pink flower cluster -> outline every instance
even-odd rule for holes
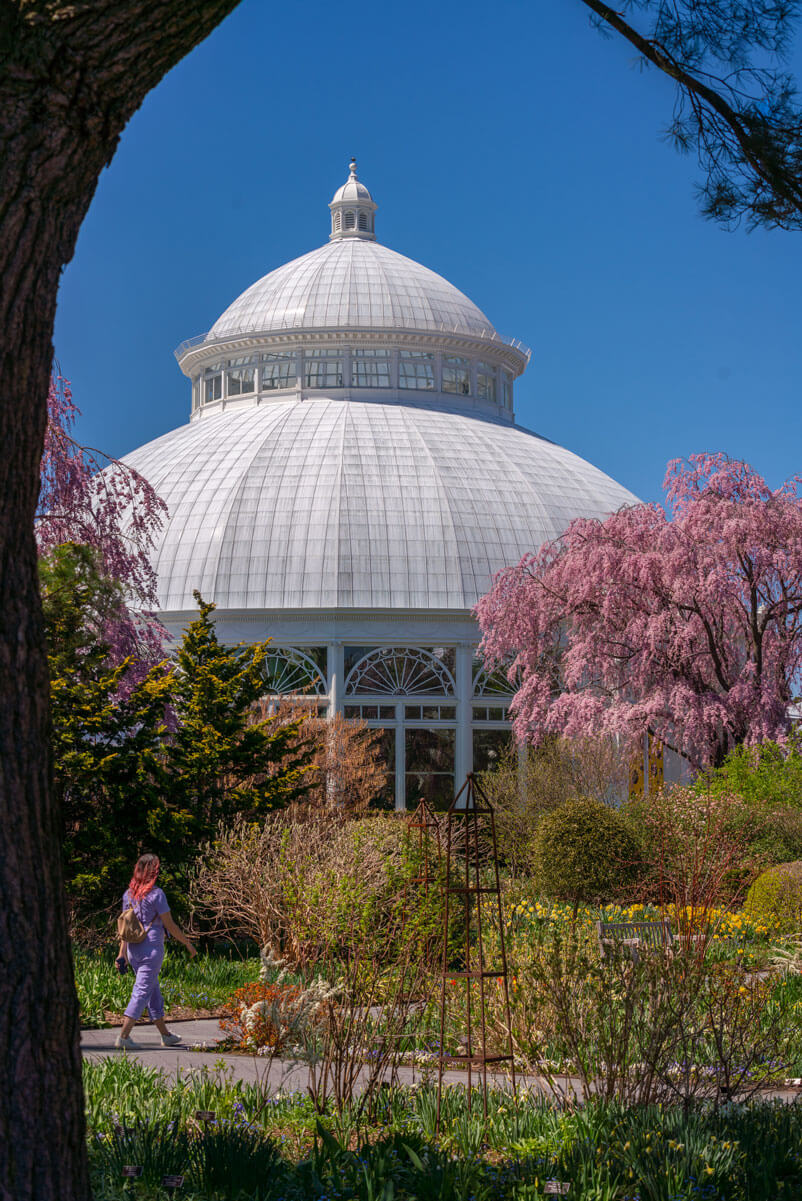
[[[132,468],[93,449],[79,445],[70,433],[79,412],[73,401],[69,382],[60,375],[52,376],[48,400],[49,417],[41,466],[41,481],[36,531],[40,554],[67,541],[89,545],[99,552],[105,572],[122,584],[130,605],[104,634],[116,662],[131,654],[146,667],[162,657],[164,630],[151,614],[156,608],[156,578],[148,556],[168,508],[148,482]]]
[[[666,505],[643,504],[625,508],[603,521],[576,518],[561,538],[499,573],[476,609],[483,634],[482,653],[489,666],[507,665],[510,681],[520,681],[513,708],[517,738],[537,744],[550,734],[565,736],[611,734],[633,741],[649,731],[699,766],[719,762],[733,745],[783,737],[789,728],[789,707],[799,689],[802,666],[802,501],[798,476],[774,491],[746,464],[721,454],[701,454],[669,463],[665,480]]]

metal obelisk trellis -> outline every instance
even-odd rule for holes
[[[405,888],[405,910],[407,889],[413,888],[427,897],[431,887],[439,884],[442,858],[440,824],[436,815],[424,798],[420,798],[419,804],[414,811],[407,819],[407,834],[410,844],[417,833],[418,873],[409,879]]]
[[[509,1065],[513,1094],[516,1086],[510,1022],[508,979],[494,814],[493,808],[473,774],[469,773],[464,784],[447,812],[444,933],[442,965],[437,1120],[439,1129],[443,1074],[449,1064],[467,1066],[468,1104],[470,1113],[474,1070],[481,1074],[484,1116],[487,1116],[487,1065]],[[446,1022],[449,1005],[448,981],[465,981],[465,1032],[462,1042],[465,1051],[451,1056],[445,1052]],[[494,1054],[487,1054],[487,988],[496,986],[502,990],[505,1030],[504,1049]],[[456,898],[461,898],[464,924],[464,966],[458,970],[449,969],[449,926]],[[496,910],[492,916],[498,930],[500,964],[490,966],[485,962],[484,929],[491,907]],[[478,986],[478,1005],[474,1006],[472,993],[475,982]]]

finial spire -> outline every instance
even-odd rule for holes
[[[349,176],[345,184],[337,190],[329,206],[332,217],[330,240],[350,238],[359,238],[365,240],[375,240],[374,223],[374,214],[377,207],[368,189],[357,177],[357,158],[351,157],[349,165]]]

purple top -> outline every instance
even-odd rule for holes
[[[146,942],[163,944],[165,932],[161,919],[161,915],[170,911],[170,906],[161,888],[154,886],[144,897],[132,904],[128,889],[123,896],[123,910],[132,906],[143,925],[147,929]]]

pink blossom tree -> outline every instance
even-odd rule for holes
[[[151,613],[157,608],[156,577],[148,556],[168,508],[141,474],[125,464],[78,443],[71,434],[78,412],[68,380],[57,374],[52,375],[48,398],[48,420],[41,466],[41,484],[36,524],[36,534],[40,555],[67,541],[87,545],[97,552],[103,573],[120,584],[131,607],[122,607],[101,633],[115,664],[127,656],[134,656],[143,669],[162,657],[164,630]]]
[[[649,732],[687,757],[694,766],[718,765],[732,746],[782,738],[789,729],[789,712],[802,672],[802,480],[797,476],[773,491],[750,466],[720,454],[701,454],[667,465],[665,507],[646,503],[625,508],[604,520],[575,519],[562,537],[500,572],[476,609],[483,635],[482,652],[488,666],[507,665],[510,681],[520,683],[512,705],[517,739],[537,744],[550,734],[565,736],[613,734],[633,742]]]

